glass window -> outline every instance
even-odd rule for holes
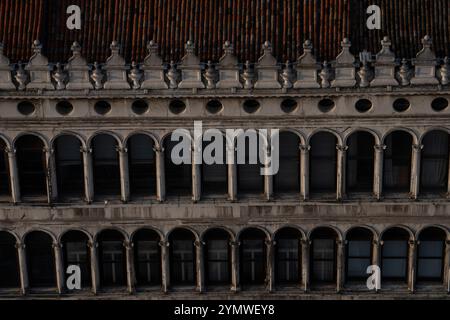
[[[383,245],[382,252],[382,259],[383,257],[382,266],[382,274],[383,278],[387,279],[400,280],[406,280],[407,275],[408,255],[408,241],[404,240],[386,240]]]
[[[242,252],[243,282],[251,284],[260,284],[264,283],[265,277],[265,252],[264,248],[265,244],[263,239],[246,239],[242,241]]]
[[[276,258],[277,264],[277,281],[282,282],[290,283],[299,281],[299,239],[277,239],[277,254]]]
[[[91,272],[90,271],[90,265],[88,251],[87,242],[78,241],[80,242],[66,242],[64,245],[65,251],[66,265],[66,269],[70,265],[75,265],[79,266],[81,271],[81,275],[82,285],[89,285],[91,281],[90,276]]]
[[[371,265],[371,241],[357,240],[348,240],[347,255],[347,276],[349,280],[366,278],[367,276],[366,271],[367,267]]]
[[[443,271],[444,241],[421,240],[418,249],[418,271],[417,275],[420,280],[441,280],[443,275]]]
[[[103,272],[102,277],[104,285],[125,285],[124,251],[123,242],[121,241],[108,240],[102,242],[102,270]]]
[[[207,261],[208,281],[212,283],[225,283],[229,282],[230,277],[229,272],[229,259],[228,240],[226,239],[221,240],[217,239],[207,240]]]
[[[160,250],[158,241],[139,240],[135,242],[136,248],[136,275],[138,284],[143,284],[152,285],[161,283],[161,262]]]
[[[313,280],[320,282],[331,282],[335,280],[336,259],[335,254],[335,239],[314,239],[312,243],[313,246],[312,251],[312,261],[313,265],[312,272],[312,276]]]
[[[314,135],[311,140],[310,163],[310,177],[311,193],[321,193],[336,192],[336,187],[337,153],[336,146],[337,142],[335,136],[330,133],[321,132]]]
[[[175,284],[195,284],[195,274],[194,269],[195,265],[194,256],[195,258],[194,247],[194,240],[172,240],[172,279]]]

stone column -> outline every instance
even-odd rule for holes
[[[346,242],[342,240],[338,240],[337,243],[337,270],[336,281],[337,279],[336,287],[336,291],[339,293],[343,290],[345,281],[345,244]]]
[[[301,241],[302,253],[301,251],[302,269],[302,284],[304,292],[306,292],[309,290],[310,270],[310,241],[308,240],[302,239]]]
[[[157,200],[161,202],[165,200],[166,193],[165,180],[165,159],[164,150],[163,148],[155,147],[154,149],[156,157],[156,184]]]
[[[159,244],[161,248],[162,273],[162,290],[165,294],[169,292],[170,284],[170,274],[169,243],[168,241],[161,241]]]
[[[267,290],[272,293],[275,289],[275,283],[274,262],[275,264],[274,257],[274,247],[276,244],[276,242],[272,240],[267,240],[265,241],[266,247],[266,259],[267,269],[266,273],[267,285]]]
[[[7,147],[5,150],[8,155],[8,160],[10,179],[10,184],[12,195],[12,201],[15,205],[21,201],[20,188],[18,170],[17,166],[16,153],[16,149]]]
[[[195,244],[195,251],[196,255],[195,259],[196,263],[196,275],[197,291],[202,294],[205,290],[205,286],[204,267],[204,258],[203,251],[204,243],[200,241],[195,241],[194,246]]]
[[[45,147],[43,151],[45,154],[46,163],[47,181],[47,194],[48,202],[49,204],[55,202],[58,198],[57,186],[56,167],[55,160],[54,149]]]
[[[127,240],[125,240],[123,244],[125,248],[126,256],[126,263],[127,285],[127,290],[129,294],[133,294],[135,291],[135,279],[134,264],[134,260],[133,243]]]
[[[25,244],[22,242],[17,242],[16,245],[17,253],[18,257],[19,271],[21,290],[22,295],[26,295],[29,287],[28,273],[27,266],[25,247]]]
[[[266,163],[268,158],[269,160],[271,157],[271,146],[267,146],[266,151],[264,155],[264,162],[265,166],[264,167],[264,174],[265,172],[264,179],[264,191],[265,199],[270,202],[273,198],[273,175],[269,174],[270,172],[270,163]]]
[[[449,294],[450,292],[450,240],[446,240],[445,254],[444,261],[444,285],[446,285],[447,291]]]
[[[374,148],[375,148],[374,157],[374,184],[373,189],[374,197],[378,200],[380,200],[382,196],[383,188],[383,173],[384,155],[384,151],[387,147],[384,145],[375,145]]]
[[[373,240],[372,245],[372,264],[380,267],[380,246],[380,242],[377,240]]]
[[[309,199],[309,156],[310,148],[312,148],[308,145],[300,145],[300,186],[301,198],[304,202],[305,201]]]
[[[55,262],[56,280],[58,293],[61,294],[64,292],[65,288],[65,277],[64,266],[62,256],[62,244],[60,243],[53,243],[53,247],[54,253]]]
[[[236,292],[240,291],[239,266],[239,249],[240,243],[235,241],[231,241],[230,243],[231,249],[231,290],[232,292]]]
[[[91,269],[92,287],[92,291],[95,295],[98,293],[100,286],[99,266],[98,265],[98,256],[97,251],[98,243],[90,241],[89,240],[88,245],[88,246],[90,250],[90,261]]]
[[[202,181],[201,172],[201,164],[199,164],[201,160],[201,153],[200,155],[196,153],[196,150],[192,150],[192,199],[195,203],[196,202],[200,201],[201,197],[201,185]]]
[[[80,151],[82,152],[83,158],[84,183],[85,195],[85,201],[88,203],[92,203],[94,199],[94,182],[93,173],[92,154],[92,150],[91,148],[81,147]]]
[[[413,240],[409,240],[408,261],[408,288],[412,294],[413,293],[415,292],[416,267],[416,259],[417,245],[417,241]]]
[[[237,199],[237,167],[235,155],[235,147],[228,147],[228,145],[226,149],[227,154],[227,158],[228,180],[228,197],[230,201],[236,201]]]
[[[420,185],[420,170],[421,170],[420,166],[421,158],[421,150],[423,149],[423,145],[421,145],[413,144],[412,149],[412,156],[411,175],[410,196],[411,198],[415,200],[418,198]]]
[[[345,183],[346,177],[346,151],[348,150],[348,146],[338,145],[336,146],[337,152],[337,188],[336,197],[338,201],[339,201],[345,198],[346,187]]]
[[[121,199],[123,203],[128,203],[130,194],[129,179],[128,156],[128,151],[126,147],[119,147],[118,146],[117,151],[119,154],[120,177],[121,191]]]

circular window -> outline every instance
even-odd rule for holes
[[[254,113],[259,110],[260,106],[260,104],[258,101],[254,100],[246,100],[243,105],[243,108],[245,112],[250,114]]]
[[[147,102],[143,100],[137,100],[133,102],[132,106],[132,110],[135,114],[139,115],[143,115],[144,114],[149,110],[149,106]]]
[[[398,112],[403,112],[409,109],[410,107],[410,102],[407,100],[403,98],[401,98],[396,100],[395,99],[393,106],[394,110]]]
[[[448,104],[449,104],[447,99],[443,98],[440,97],[433,100],[431,105],[433,110],[438,112],[441,111],[445,110],[448,106]]]
[[[330,112],[335,106],[335,104],[333,100],[329,99],[324,99],[320,101],[319,100],[318,106],[320,111],[324,113]]]
[[[26,116],[30,115],[34,113],[36,109],[35,105],[31,102],[27,101],[22,101],[24,102],[20,102],[17,107],[19,113]]]
[[[174,100],[170,102],[169,109],[173,114],[180,114],[186,110],[186,106],[184,102],[180,100]]]
[[[222,103],[220,101],[216,100],[212,100],[208,102],[206,106],[207,111],[212,114],[216,114],[222,111],[223,107]]]
[[[295,111],[297,109],[298,105],[297,101],[293,99],[284,99],[281,104],[281,108],[284,113],[291,113]]]
[[[355,108],[358,112],[363,113],[368,112],[372,107],[372,103],[370,100],[366,99],[359,99],[355,105]]]
[[[95,104],[94,108],[97,114],[101,115],[105,115],[109,113],[111,110],[111,106],[108,102],[104,101],[99,101]]]
[[[62,115],[69,115],[73,110],[74,109],[72,104],[70,102],[66,101],[61,101],[57,103],[56,108],[57,112]]]

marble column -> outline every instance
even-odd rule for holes
[[[157,200],[161,202],[165,200],[166,195],[165,178],[165,159],[164,150],[163,148],[155,147],[154,149],[156,157],[156,186]]]
[[[239,266],[239,249],[240,243],[235,241],[231,241],[230,243],[231,249],[231,290],[232,292],[236,292],[240,291]]]
[[[162,273],[162,290],[165,294],[169,292],[170,284],[170,271],[169,246],[169,242],[167,241],[161,241],[159,244],[161,248]]]
[[[411,293],[415,292],[416,269],[416,259],[417,245],[417,241],[413,240],[409,240],[408,261],[408,288]]]
[[[128,149],[125,147],[119,147],[118,146],[117,151],[119,154],[120,177],[121,193],[121,199],[123,203],[128,203],[130,194],[129,179],[128,154]]]
[[[301,199],[304,201],[309,200],[309,154],[311,146],[307,145],[300,145],[300,187]]]
[[[276,244],[276,242],[271,240],[267,240],[265,241],[266,247],[266,256],[267,272],[266,270],[267,288],[268,292],[273,292],[275,289],[275,281],[274,262],[275,264],[274,257],[274,247]]]
[[[228,199],[231,201],[236,201],[237,199],[237,167],[235,153],[235,146],[231,147],[227,146],[226,150],[227,154],[227,159],[228,181]]]
[[[384,151],[387,147],[384,145],[375,145],[374,148],[375,149],[374,154],[374,184],[373,189],[374,197],[378,200],[380,200],[382,196],[383,188],[383,173],[384,155]]]
[[[64,265],[62,257],[62,244],[60,243],[53,243],[54,256],[55,260],[56,280],[58,293],[61,294],[64,292],[65,288],[65,276]]]
[[[97,251],[98,243],[90,241],[89,240],[88,245],[90,252],[90,265],[91,269],[92,287],[92,291],[95,295],[98,294],[100,287],[100,279],[98,261],[98,256]]]
[[[85,201],[88,203],[92,203],[94,199],[94,182],[93,173],[92,154],[92,150],[91,148],[81,147],[80,151],[82,152],[83,158],[84,183],[85,195]]]
[[[17,242],[16,245],[17,253],[18,257],[19,271],[21,290],[22,295],[26,295],[29,287],[29,283],[26,257],[25,244],[22,242]]]
[[[21,200],[20,190],[19,177],[16,156],[16,150],[13,148],[9,148],[9,147],[5,149],[5,150],[8,155],[8,160],[10,179],[10,184],[12,195],[12,202],[15,204],[19,203]]]
[[[342,240],[338,240],[337,243],[337,270],[336,281],[337,279],[336,287],[336,291],[339,293],[343,290],[345,282],[345,244],[346,242]]]
[[[411,198],[415,200],[418,198],[420,186],[420,170],[421,170],[420,166],[421,158],[421,150],[423,149],[423,145],[421,145],[413,144],[412,149],[412,154],[411,175],[410,196]]]
[[[346,155],[348,148],[348,146],[338,145],[336,146],[337,150],[337,186],[336,197],[338,201],[343,200],[345,197],[346,187],[345,183],[346,177]]]
[[[56,169],[54,149],[45,147],[43,150],[44,154],[45,152],[45,157],[47,177],[47,194],[48,202],[49,204],[54,202],[57,201],[58,197],[57,184]]]
[[[205,285],[204,264],[204,256],[203,251],[205,243],[201,241],[195,241],[194,246],[195,244],[195,250],[196,258],[195,256],[196,266],[196,284],[197,282],[196,288],[199,293],[203,293],[205,290]]]
[[[273,175],[269,174],[270,172],[270,163],[266,163],[268,159],[271,159],[271,146],[268,146],[264,155],[264,159],[263,163],[265,164],[264,169],[264,191],[265,199],[270,202],[273,198]]]
[[[310,270],[310,241],[308,240],[302,239],[301,242],[302,251],[301,254],[302,276],[302,284],[304,292],[306,292],[309,290]]]
[[[127,290],[129,294],[133,294],[135,291],[135,275],[134,260],[133,243],[127,240],[125,240],[123,244],[125,248],[126,258],[126,263],[127,285]]]
[[[192,198],[193,202],[197,202],[200,201],[201,197],[201,185],[202,181],[201,172],[201,163],[200,165],[201,158],[201,154],[202,153],[198,154],[198,151],[193,150],[192,153]]]

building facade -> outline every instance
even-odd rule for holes
[[[381,38],[375,55],[354,46],[346,36],[337,39],[341,31],[351,35],[351,22],[344,21],[351,12],[337,4],[345,15],[333,45],[340,47],[333,58],[321,39],[317,51],[332,63],[317,58],[313,40],[302,41],[298,57],[281,63],[279,42],[261,41],[258,61],[242,61],[246,51],[237,54],[232,40],[220,43],[220,59],[205,60],[198,52],[207,47],[197,39],[185,41],[180,59],[166,60],[157,41],[146,42],[146,57],[135,62],[124,59],[119,41],[110,42],[108,59],[97,62],[85,57],[81,44],[73,41],[67,61],[48,60],[43,44],[37,39],[24,50],[8,49],[15,41],[0,45],[0,293],[3,298],[33,297],[162,299],[257,298],[447,298],[450,290],[450,166],[449,85],[450,67],[445,43],[423,33],[415,56],[397,57],[388,36]],[[238,137],[229,143],[223,135],[223,164],[174,164],[170,155],[176,143],[170,140],[175,129],[184,128],[193,134],[194,121],[202,121],[204,129],[279,129],[280,170],[275,176],[259,174],[263,164],[236,164]],[[381,289],[376,293],[366,288],[367,268],[372,264],[381,267]],[[83,290],[68,290],[68,266],[80,266]],[[31,50],[27,63],[17,61]],[[256,143],[243,139],[246,150]],[[49,52],[59,52],[48,40]],[[411,48],[399,45],[403,53]]]

